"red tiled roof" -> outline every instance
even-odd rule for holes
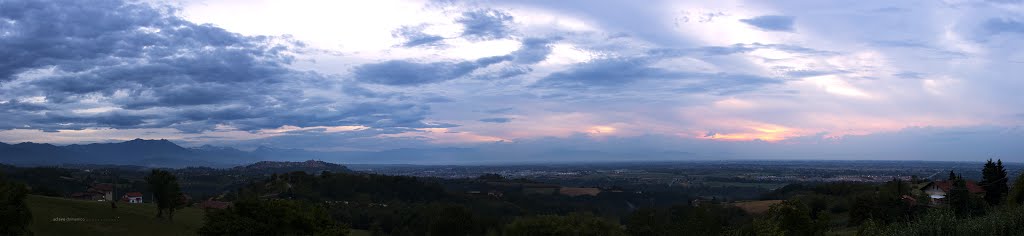
[[[125,196],[132,197],[143,197],[143,194],[139,192],[128,192],[130,193],[125,193]]]
[[[940,188],[943,192],[948,192],[952,189],[953,185],[953,181],[945,180],[933,182],[929,184],[930,185],[934,184]],[[975,181],[967,180],[966,185],[970,193],[983,193],[986,191],[978,185]],[[925,187],[927,188],[928,186],[927,184]]]

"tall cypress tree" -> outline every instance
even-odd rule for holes
[[[957,177],[953,170],[950,170],[948,180],[955,180]]]
[[[1007,185],[1008,180],[1006,171],[1002,164],[1001,159],[994,163],[990,158],[985,165],[983,172],[983,179],[980,184],[986,191],[984,199],[990,205],[996,205],[1001,204],[1009,189]]]
[[[953,184],[949,193],[947,193],[946,198],[947,202],[953,211],[959,216],[969,216],[971,213],[970,203],[971,197],[968,189],[966,186],[966,181],[962,179],[953,180]]]

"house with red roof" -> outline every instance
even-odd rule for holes
[[[113,184],[107,184],[101,183],[92,185],[84,192],[76,192],[71,194],[71,198],[86,200],[103,201],[113,201]]]
[[[936,203],[943,202],[946,196],[951,190],[954,184],[954,181],[948,180],[941,181],[934,181],[920,188],[922,191],[929,196],[933,204]],[[970,193],[978,195],[983,195],[986,191],[974,181],[970,180],[965,181],[967,189]]]
[[[139,192],[128,192],[123,195],[122,200],[123,201],[130,203],[143,203],[143,194]]]

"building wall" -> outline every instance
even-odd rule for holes
[[[935,199],[940,198],[944,198],[946,194],[943,190],[936,185],[933,184],[928,188],[924,192],[929,195],[931,198]]]

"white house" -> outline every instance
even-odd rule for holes
[[[139,192],[128,192],[130,193],[125,193],[123,197],[122,196],[122,201],[125,201],[129,203],[143,203],[143,194]]]
[[[944,202],[946,194],[950,192],[954,185],[953,181],[944,180],[942,181],[937,181],[929,183],[920,189],[929,196],[933,203]],[[965,184],[967,188],[970,193],[980,195],[984,194],[985,190],[981,187],[975,182],[970,180],[966,180]]]

